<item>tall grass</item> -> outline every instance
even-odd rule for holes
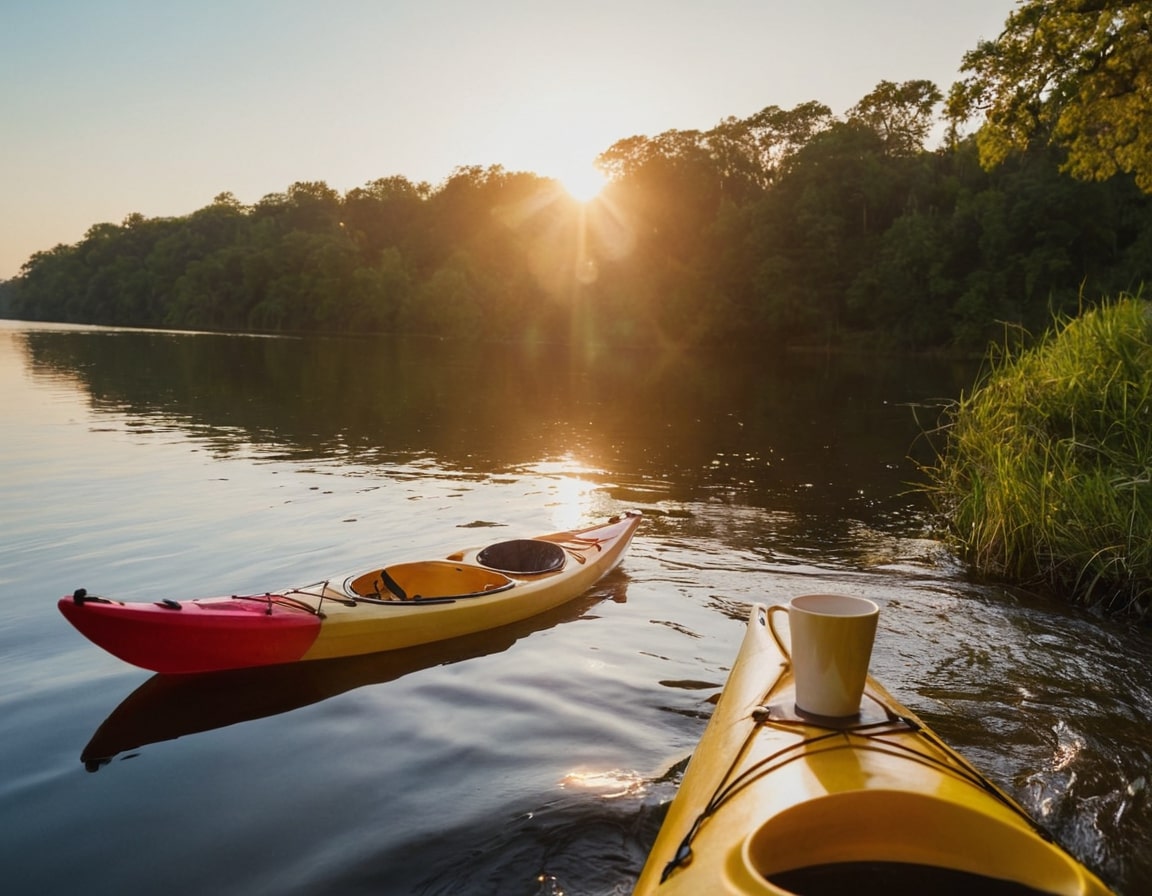
[[[942,429],[945,439],[925,488],[962,554],[983,574],[1046,587],[1075,601],[1110,610],[1146,615],[1152,603],[1152,304],[1137,297],[1125,296],[1071,319],[1061,319],[1031,348],[1002,347],[989,355],[987,369],[971,393],[964,395],[947,411]]]

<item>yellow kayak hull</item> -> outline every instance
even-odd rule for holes
[[[1080,896],[1111,893],[1098,878],[1045,836],[1017,803],[989,782],[870,677],[859,715],[843,721],[806,716],[795,709],[792,668],[768,631],[766,607],[755,604],[737,659],[716,709],[691,760],[634,891],[639,896],[697,896],[701,894],[797,894],[903,892],[1041,893]]]

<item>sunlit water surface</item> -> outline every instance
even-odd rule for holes
[[[736,652],[748,604],[826,589],[869,596],[883,607],[872,671],[943,736],[1037,815],[1067,847],[1123,894],[1152,892],[1152,835],[1147,780],[1152,764],[1152,641],[1147,630],[979,582],[926,532],[923,501],[908,489],[934,400],[968,387],[971,368],[830,358],[704,360],[509,348],[142,333],[0,324],[0,715],[0,861],[7,893],[36,894],[622,894],[629,893]],[[92,647],[59,617],[54,600],[77,587],[131,601],[204,596],[304,584],[378,560],[439,556],[454,549],[591,522],[633,507],[647,517],[623,565],[580,601],[516,629],[423,649],[287,668],[176,679],[151,676]]]

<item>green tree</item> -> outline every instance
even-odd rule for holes
[[[776,182],[787,172],[790,160],[818,134],[828,129],[834,120],[831,111],[825,104],[814,101],[797,104],[792,110],[783,110],[774,105],[768,106],[743,121],[754,139],[758,152],[758,159],[765,183],[771,184]]]
[[[70,322],[84,321],[80,307],[86,286],[87,271],[75,246],[59,244],[52,249],[35,253],[23,264],[19,277],[6,283],[9,306],[6,312],[16,319]]]
[[[247,253],[242,247],[230,246],[214,252],[203,258],[190,261],[174,283],[172,299],[164,325],[174,327],[185,327],[198,329],[241,330],[247,328],[249,295],[245,287],[244,265]]]
[[[970,75],[953,85],[948,100],[948,115],[955,124],[982,113],[984,119],[978,135],[982,164],[993,166],[1034,142],[1057,144],[1067,152],[1062,169],[1078,178],[1102,180],[1121,172],[1134,174],[1139,187],[1152,193],[1152,140],[1148,139],[1152,112],[1152,0],[1021,0],[1008,18],[999,38],[982,42],[964,56],[962,70]]]
[[[899,84],[886,80],[880,82],[875,89],[860,100],[848,113],[849,121],[857,122],[877,133],[883,141],[886,153],[895,156],[911,156],[922,151],[934,120],[934,111],[943,99],[943,93],[929,80],[911,80]]]
[[[944,270],[949,255],[946,240],[946,219],[914,210],[898,218],[883,234],[876,257],[859,274],[849,290],[849,305],[857,317],[875,329],[879,338],[907,348],[922,348],[948,343],[950,335],[947,301],[955,292],[955,284],[948,279]]]
[[[341,223],[361,247],[366,264],[379,256],[380,252],[391,247],[407,247],[422,225],[423,215],[431,188],[426,182],[415,184],[402,176],[375,179],[361,187],[350,190],[344,197]]]
[[[831,338],[851,322],[846,316],[849,287],[863,268],[875,259],[881,235],[908,204],[910,180],[887,154],[882,135],[856,121],[836,124],[819,134],[797,153],[788,175],[761,202],[751,216],[751,231],[755,236],[748,250],[761,258],[753,285],[761,318],[770,329],[806,340]]]
[[[400,310],[400,321],[403,330],[441,336],[474,338],[482,335],[484,323],[480,305],[477,301],[478,284],[472,259],[465,251],[457,253],[420,286]]]

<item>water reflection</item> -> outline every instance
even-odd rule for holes
[[[667,354],[605,353],[594,358],[563,347],[480,346],[469,352],[436,340],[240,338],[224,335],[126,331],[78,332],[64,330],[23,333],[30,368],[39,376],[70,377],[87,392],[93,408],[132,418],[141,426],[182,428],[220,456],[255,448],[270,459],[349,461],[419,471],[429,458],[440,468],[486,476],[536,469],[551,462],[612,475],[626,469],[634,480],[655,482],[673,498],[710,494],[718,503],[824,505],[824,520],[838,519],[837,509],[860,505],[867,517],[902,513],[908,502],[897,498],[916,474],[908,456],[928,457],[920,432],[934,423],[935,410],[923,408],[924,426],[911,406],[932,395],[955,396],[971,377],[971,365],[919,364],[914,382],[909,382],[907,362],[885,366],[872,357],[830,359],[822,355],[743,357]]]
[[[602,600],[625,601],[627,578],[617,569],[589,593],[564,606],[522,622],[473,635],[395,651],[330,660],[193,675],[154,675],[122,701],[99,727],[81,753],[81,760],[91,773],[109,764],[115,756],[152,744],[289,712],[362,687],[393,681],[423,669],[456,663],[505,651],[523,637],[581,617]]]

